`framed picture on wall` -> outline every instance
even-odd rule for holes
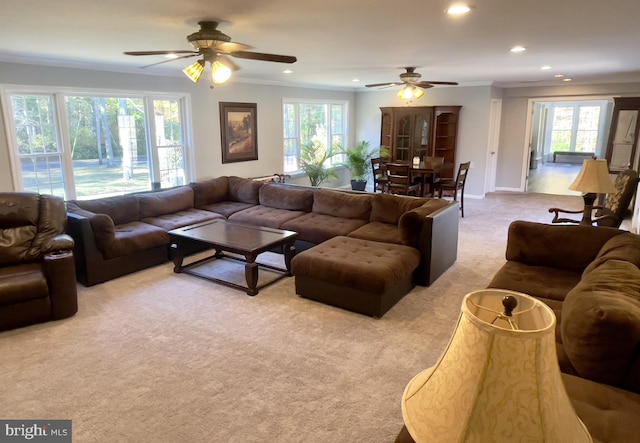
[[[258,159],[257,140],[257,103],[244,103],[220,102],[221,135],[222,149],[222,163],[227,163],[256,160]]]

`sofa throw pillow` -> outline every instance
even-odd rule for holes
[[[109,216],[116,225],[121,224],[125,224],[130,222],[139,220],[139,205],[138,200],[135,195],[123,195],[121,196],[107,197],[91,200],[74,200],[66,203],[69,209],[71,203],[82,209],[98,214],[105,214]]]
[[[259,191],[259,201],[261,205],[273,208],[295,211],[311,212],[313,201],[313,197],[314,191],[310,190],[290,188],[283,186],[268,184],[264,184]]]
[[[197,208],[201,208],[207,205],[228,200],[228,190],[229,188],[227,176],[224,176],[200,182],[195,182],[188,184],[194,191],[194,206]]]
[[[421,206],[429,200],[425,198],[404,197],[388,194],[375,194],[372,198],[371,222],[379,222],[397,225],[401,215],[413,209]]]
[[[319,189],[314,193],[313,212],[348,219],[359,219],[368,221],[370,217],[371,205],[371,195],[363,194],[355,194],[324,189]]]
[[[240,177],[232,176],[228,178],[229,184],[229,200],[251,204],[259,204],[259,190],[263,184],[262,182]]]
[[[194,204],[194,192],[192,188],[188,186],[179,187],[162,191],[139,194],[136,195],[139,200],[140,210],[140,219],[174,213],[188,209],[193,208]]]
[[[634,264],[620,260],[609,260],[585,276],[576,287],[567,294],[562,309],[560,330],[565,352],[571,363],[581,377],[619,387],[625,387],[625,377],[629,374],[640,345],[640,271]]]
[[[610,260],[623,260],[631,263],[640,268],[640,236],[630,233],[624,233],[610,239],[602,246],[595,259],[583,272],[583,277],[594,270],[604,263]]]

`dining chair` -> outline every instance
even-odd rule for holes
[[[464,217],[464,191],[466,180],[470,166],[470,162],[466,162],[460,164],[456,178],[453,180],[441,180],[434,185],[434,192],[438,190],[438,197],[441,198],[444,192],[451,192],[453,195],[453,200],[457,201],[458,191],[460,191],[460,202],[461,216]]]
[[[411,181],[410,164],[388,163],[386,165],[388,185],[388,190],[390,194],[413,195],[417,196],[421,194],[421,183],[414,183]]]
[[[385,194],[388,190],[388,181],[386,169],[386,162],[381,158],[372,158],[371,161],[372,171],[374,182],[373,193],[379,191]]]

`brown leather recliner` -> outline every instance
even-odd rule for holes
[[[21,192],[0,193],[0,331],[72,316],[77,312],[77,292],[73,251],[74,240],[64,233],[66,218],[66,211],[64,202],[61,198],[49,195]]]

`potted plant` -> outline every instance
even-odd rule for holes
[[[345,155],[345,160],[341,165],[347,168],[350,172],[352,177],[351,182],[352,190],[365,191],[367,180],[371,167],[371,159],[378,157],[387,157],[388,153],[387,148],[381,146],[379,149],[371,148],[369,141],[359,141],[356,145],[349,149],[341,148],[338,153]]]
[[[328,168],[324,163],[335,154],[326,148],[320,141],[315,140],[301,145],[300,158],[300,169],[306,173],[310,180],[312,186],[317,187],[330,178],[338,178],[333,166]]]

